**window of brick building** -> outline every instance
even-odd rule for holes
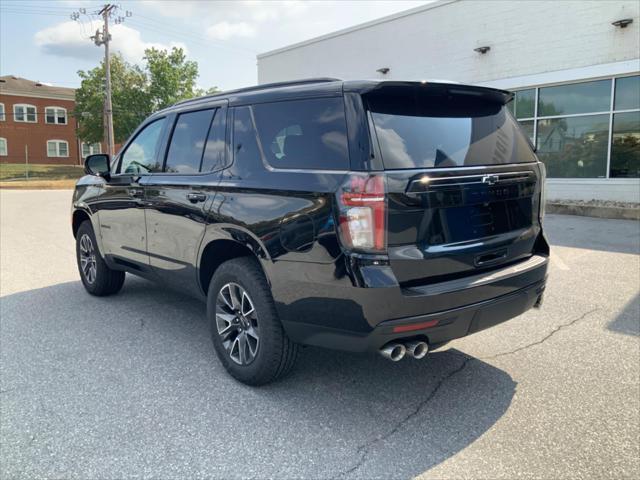
[[[68,142],[63,140],[47,140],[47,157],[68,157],[69,153]]]
[[[14,114],[14,121],[16,122],[37,123],[37,111],[35,105],[23,104],[15,104],[13,108]]]
[[[99,143],[95,143],[91,144],[91,143],[82,142],[81,145],[81,152],[82,158],[85,158],[90,155],[102,153],[101,150],[101,144]]]
[[[48,124],[56,124],[67,125],[67,109],[60,107],[51,106],[45,108],[45,122]]]

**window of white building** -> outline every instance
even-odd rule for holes
[[[537,147],[539,159],[545,163],[549,178],[640,178],[640,75],[629,76],[532,88],[516,91],[515,100],[508,106],[526,133]]]

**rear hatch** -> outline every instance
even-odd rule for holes
[[[536,240],[540,234],[539,207],[541,174],[532,147],[505,106],[510,97],[506,92],[485,88],[440,84],[388,84],[363,95],[374,142],[382,159],[387,178],[388,208],[387,240],[391,266],[401,286],[407,287],[451,280],[500,268],[524,260],[535,252]]]

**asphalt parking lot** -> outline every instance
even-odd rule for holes
[[[395,364],[376,355],[364,356],[306,348],[294,373],[279,383],[258,389],[243,386],[226,375],[212,352],[202,304],[129,275],[120,295],[103,300],[85,294],[76,271],[69,217],[70,191],[4,191],[0,192],[1,212],[0,237],[0,477],[13,478],[349,478],[640,478],[640,226],[637,222],[548,215],[546,225],[553,248],[552,267],[544,306],[497,327],[457,341],[422,361],[408,359]]]

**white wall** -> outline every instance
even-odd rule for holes
[[[378,78],[410,80],[444,79],[510,89],[634,73],[640,71],[640,0],[521,0],[442,0],[437,2],[375,21],[270,52],[258,55],[258,74],[259,84],[303,78],[328,76],[346,79]],[[549,179],[549,199],[606,200],[640,202],[640,179]],[[633,18],[633,23],[624,29],[613,27],[610,22],[623,18]],[[475,47],[487,45],[492,48],[485,56],[473,51]],[[386,76],[376,72],[381,66],[392,69]]]
[[[320,76],[331,76],[346,79],[376,78],[405,79],[439,78],[474,83],[635,59],[640,56],[640,2],[633,0],[588,1],[582,0],[503,1],[489,0],[444,0],[399,14],[258,56],[258,80],[262,83]],[[613,27],[610,22],[621,18],[633,18],[634,22],[625,29]],[[492,50],[484,55],[473,52],[474,47],[489,45]],[[376,70],[382,67],[390,68],[390,73],[383,77]]]
[[[547,180],[547,198],[550,200],[582,200],[586,201],[595,200],[602,200],[635,203],[640,203],[640,179],[566,179],[552,178]]]

